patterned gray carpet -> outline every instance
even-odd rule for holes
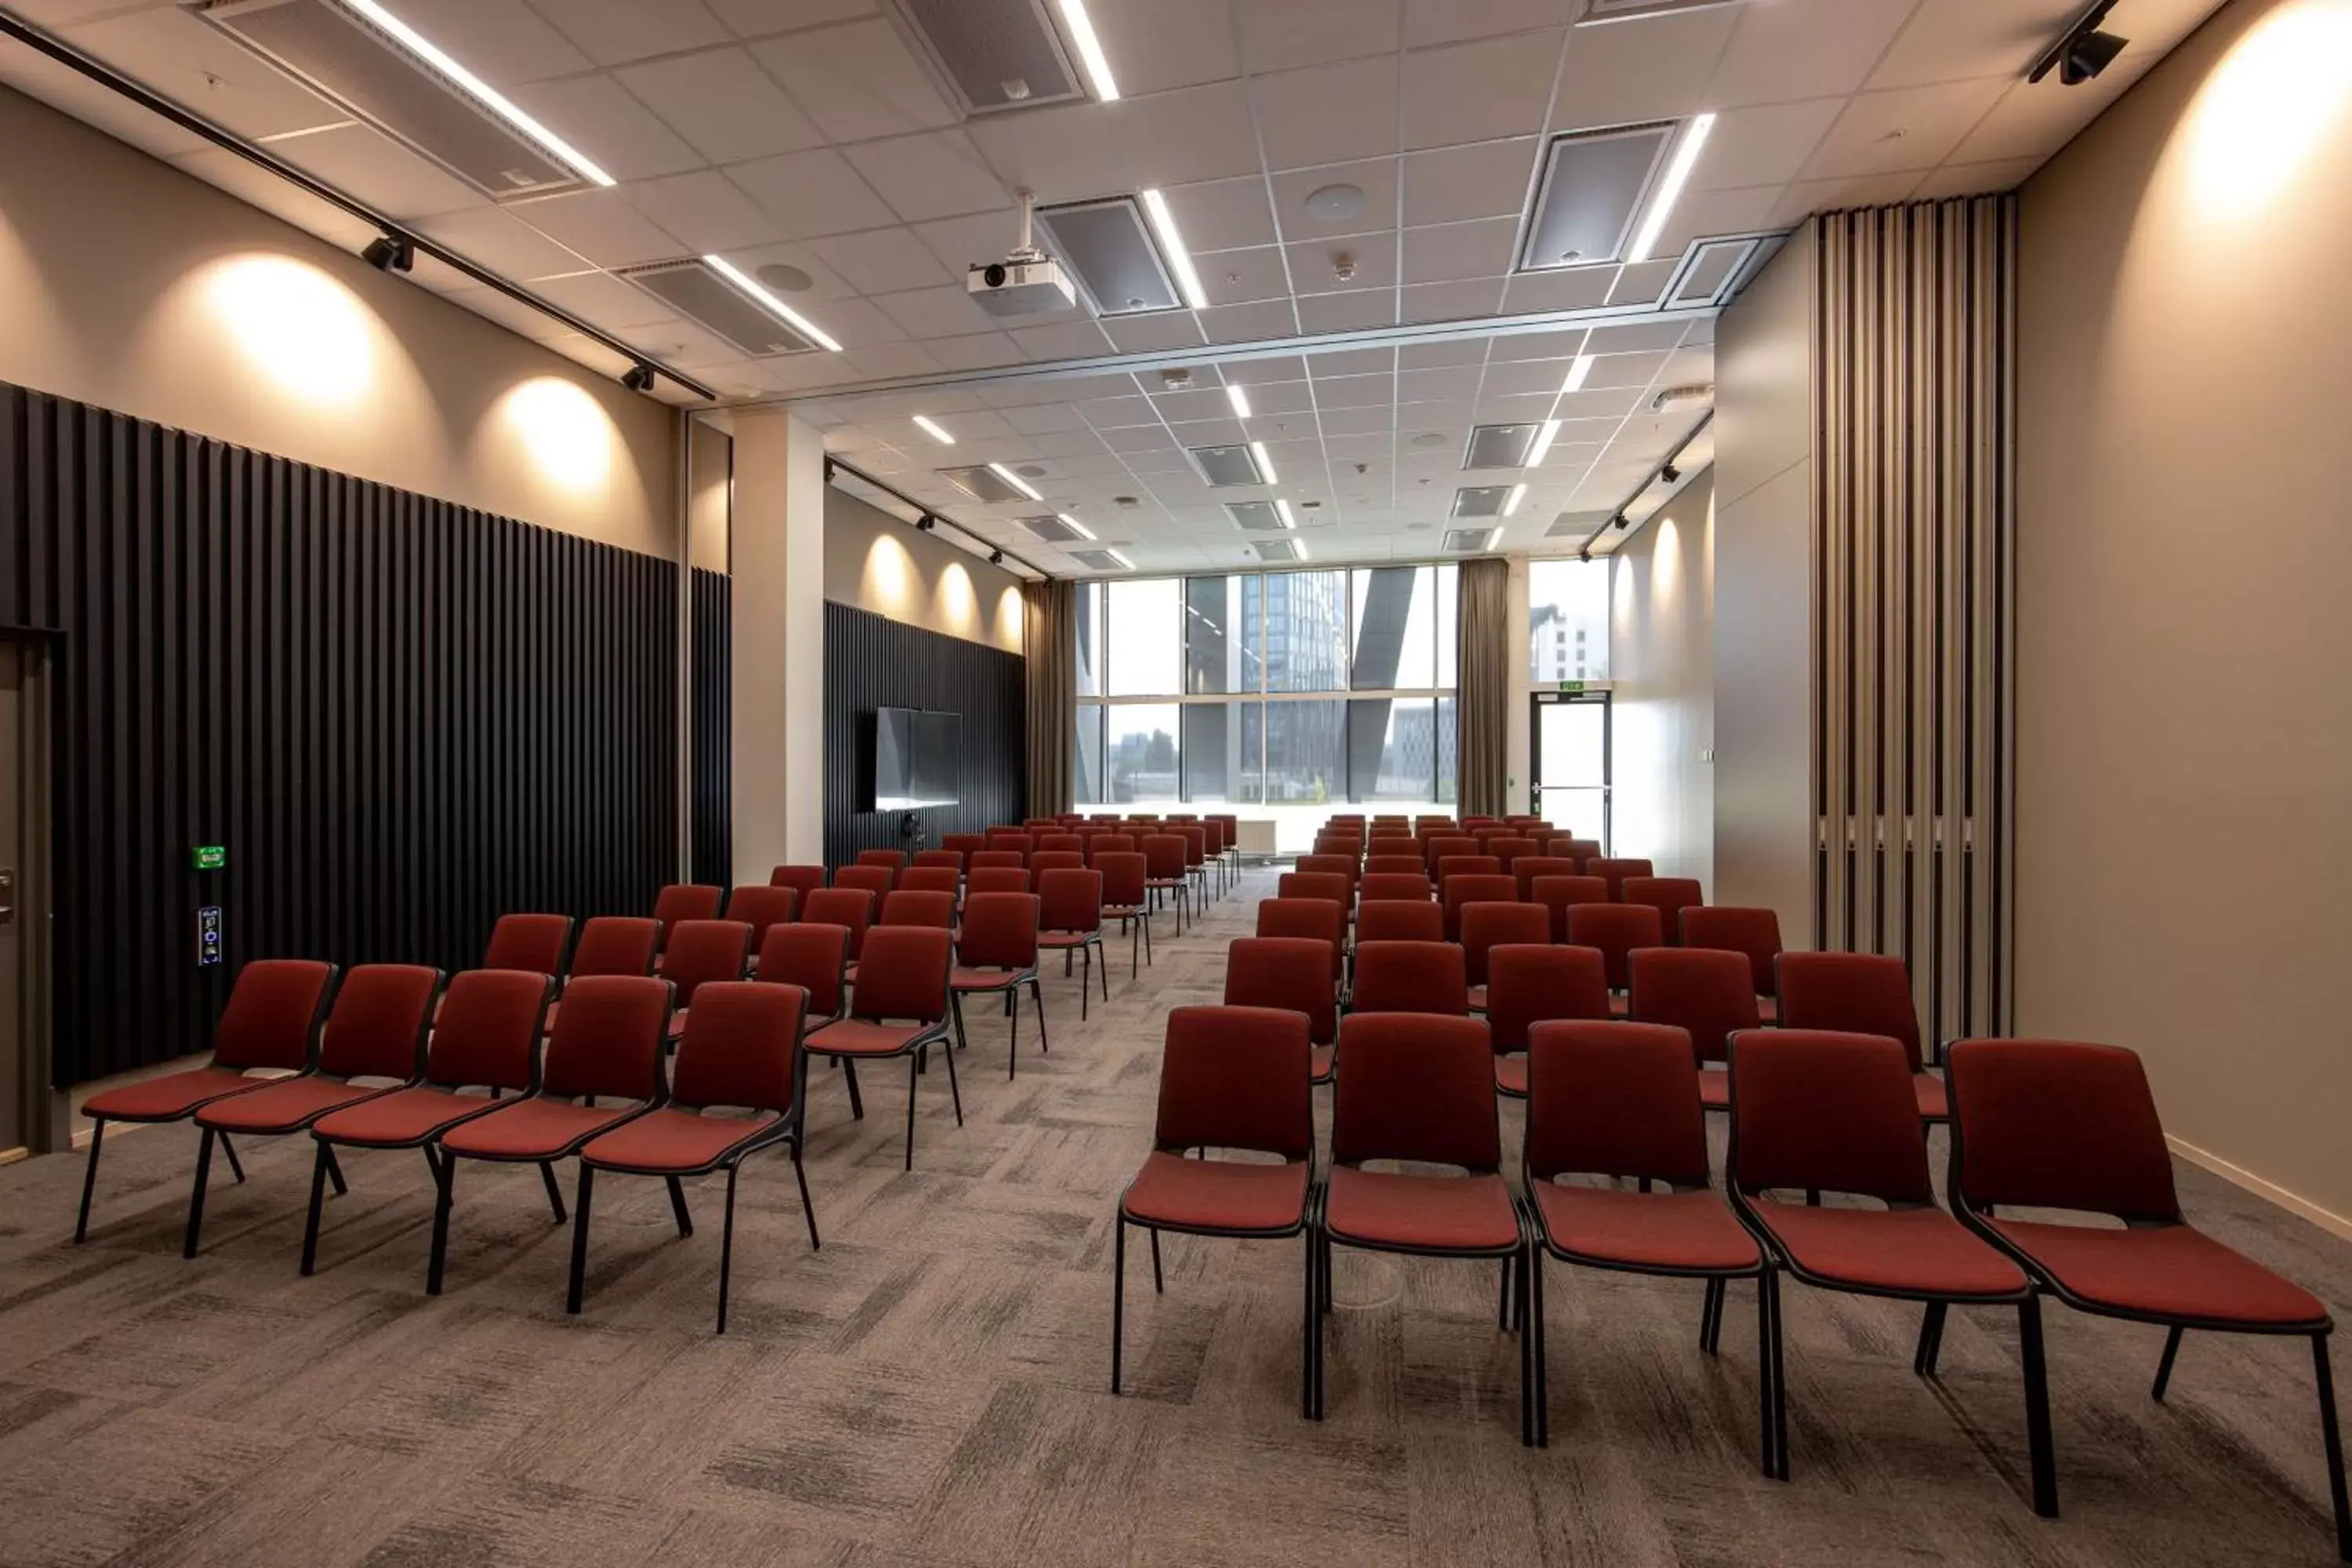
[[[2161,1332],[2051,1312],[2052,1384],[2065,1518],[2049,1524],[2030,1514],[2013,1314],[1954,1314],[1938,1381],[1913,1377],[1914,1310],[1788,1290],[1794,1481],[1756,1474],[1753,1291],[1734,1287],[1719,1361],[1696,1351],[1697,1289],[1615,1276],[1550,1274],[1553,1447],[1532,1454],[1517,1446],[1516,1343],[1496,1331],[1491,1268],[1339,1258],[1326,1424],[1297,1415],[1298,1247],[1169,1239],[1167,1295],[1154,1298],[1140,1247],[1129,1300],[1128,1396],[1107,1392],[1113,1200],[1148,1145],[1163,1010],[1217,997],[1223,949],[1272,883],[1255,874],[1131,984],[1121,955],[1109,1003],[1080,1026],[1075,981],[1047,984],[1055,1049],[1006,1083],[1002,1019],[982,1019],[961,1065],[968,1125],[954,1128],[940,1072],[924,1079],[916,1171],[901,1172],[904,1077],[875,1072],[856,1123],[835,1074],[814,1074],[809,1172],[825,1245],[810,1254],[786,1162],[754,1163],[743,1179],[730,1333],[714,1337],[719,1182],[690,1186],[698,1232],[677,1238],[659,1184],[614,1179],[599,1193],[587,1313],[562,1312],[570,1230],[551,1223],[535,1173],[468,1166],[460,1183],[446,1297],[423,1295],[430,1185],[415,1153],[349,1156],[350,1196],[330,1201],[317,1277],[297,1276],[309,1144],[249,1145],[246,1185],[216,1167],[203,1257],[177,1255],[195,1138],[184,1127],[110,1139],[89,1244],[69,1246],[79,1159],[45,1158],[0,1170],[0,1563],[488,1568],[508,1564],[1171,1564],[2326,1563],[2334,1553],[2305,1345],[2191,1336],[2164,1406],[2146,1397]],[[2342,1307],[2352,1302],[2352,1248],[2187,1166],[2179,1174],[2192,1215]]]

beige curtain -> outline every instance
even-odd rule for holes
[[[1498,557],[1465,561],[1459,572],[1458,605],[1457,708],[1458,806],[1459,814],[1503,816],[1507,810],[1506,759],[1508,702],[1511,687],[1507,621],[1507,563]]]
[[[1076,690],[1075,645],[1073,640],[1075,584],[1070,579],[1024,583],[1024,647],[1026,668],[1025,751],[1027,814],[1035,816],[1052,816],[1071,809]]]
[[[1823,947],[1904,955],[1927,1026],[1937,1038],[2004,1031],[2011,1026],[2014,548],[2013,454],[2017,207],[2010,195],[1832,214],[1818,219],[1813,552],[1817,942]]]

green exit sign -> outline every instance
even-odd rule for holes
[[[226,868],[226,847],[221,845],[201,845],[193,847],[192,857],[194,868],[197,870],[219,870]]]
[[[1586,689],[1586,682],[1580,680],[1563,680],[1559,683],[1559,690],[1560,694],[1572,695],[1582,694]]]

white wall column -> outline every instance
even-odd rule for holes
[[[823,823],[824,484],[822,436],[814,427],[778,409],[736,415],[731,546],[731,784],[735,881],[763,881],[777,863],[820,863],[824,858]]]

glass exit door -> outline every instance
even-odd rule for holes
[[[1611,843],[1611,710],[1608,692],[1575,694],[1538,693],[1534,696],[1531,729],[1533,739],[1532,777],[1535,810],[1562,835],[1599,840],[1606,852]]]

